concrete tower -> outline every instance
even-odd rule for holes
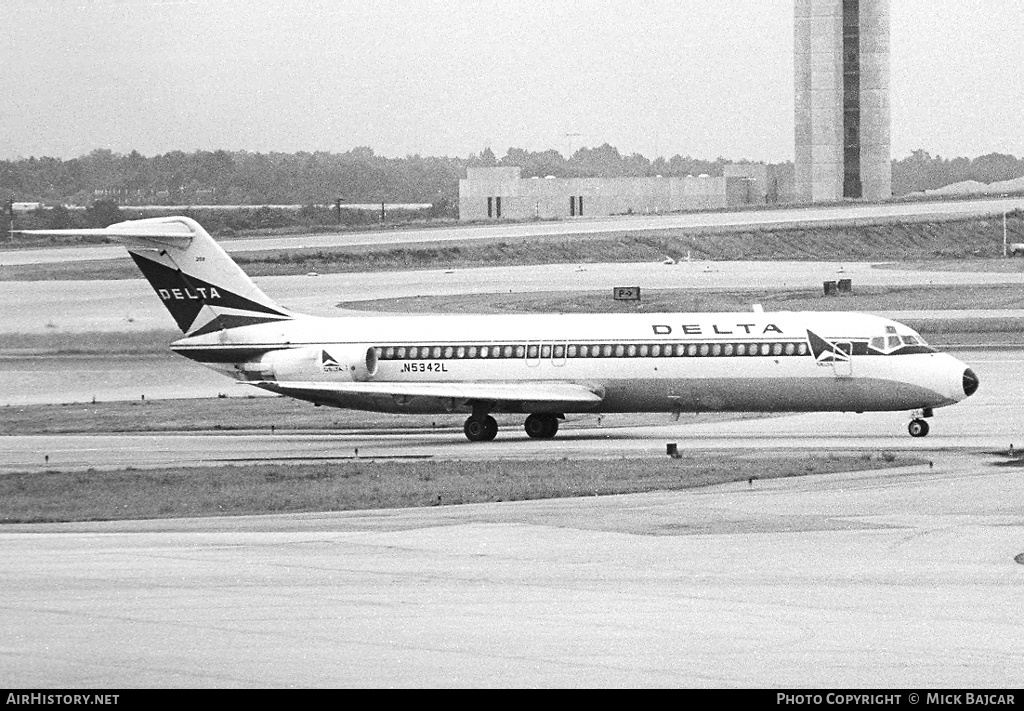
[[[889,59],[889,0],[795,0],[795,77],[796,99],[795,144],[796,198],[806,202],[824,202],[850,198],[879,200],[891,198],[892,189],[890,134]]]

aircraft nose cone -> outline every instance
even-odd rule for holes
[[[966,396],[970,396],[975,393],[979,386],[979,379],[972,369],[966,368],[964,371],[962,380],[964,392]]]

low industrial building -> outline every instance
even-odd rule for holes
[[[723,176],[589,178],[521,177],[520,167],[468,167],[466,179],[460,180],[459,189],[460,221],[549,219],[634,214],[648,214],[717,209],[767,204],[772,178],[768,165],[757,163],[726,165]]]

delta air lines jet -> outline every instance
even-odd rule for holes
[[[980,384],[974,372],[954,357],[936,351],[909,327],[885,318],[860,313],[770,312],[567,315],[471,315],[347,317],[324,318],[296,314],[266,296],[196,221],[185,217],[161,217],[119,223],[100,230],[58,231],[107,235],[123,243],[185,335],[170,346],[174,352],[261,389],[327,406],[396,413],[467,413],[464,430],[469,441],[492,441],[499,430],[492,413],[523,413],[528,437],[552,438],[566,413],[911,411],[910,436],[925,437],[933,410],[971,396]]]

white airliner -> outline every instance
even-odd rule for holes
[[[185,335],[169,346],[177,353],[257,387],[320,405],[396,413],[470,413],[463,430],[470,441],[492,441],[498,429],[492,413],[523,413],[526,433],[533,438],[553,438],[565,413],[911,411],[910,435],[925,436],[933,409],[958,402],[976,391],[979,381],[974,372],[952,356],[935,351],[913,329],[889,319],[860,313],[769,312],[572,315],[474,315],[347,317],[324,318],[296,314],[267,297],[197,222],[184,216],[125,221],[100,230],[36,231],[46,233],[101,234],[122,241]]]

